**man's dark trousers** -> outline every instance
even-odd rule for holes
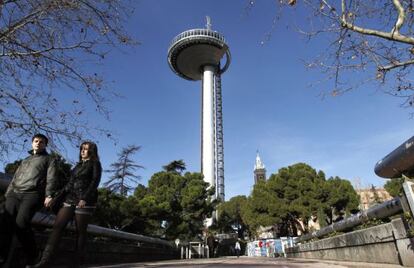
[[[24,250],[28,257],[28,262],[34,262],[38,254],[38,250],[36,244],[33,232],[31,228],[31,221],[36,211],[40,208],[42,199],[40,194],[36,192],[24,193],[16,193],[12,191],[6,196],[5,210],[11,217],[15,222],[14,226],[14,230],[10,230],[15,233],[17,238],[22,245]]]

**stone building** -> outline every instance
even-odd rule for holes
[[[382,202],[388,200],[392,199],[392,197],[384,188],[380,188],[370,187],[372,188],[364,189],[356,189],[357,194],[359,195],[360,201],[360,207],[358,207],[362,210],[365,210],[372,206],[376,204],[376,200],[374,199],[377,199]],[[377,197],[374,196],[377,195]]]

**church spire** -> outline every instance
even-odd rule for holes
[[[259,154],[259,151],[257,150],[255,165],[254,169],[256,170],[259,169],[265,169],[265,166],[262,161]]]
[[[257,149],[256,159],[254,169],[254,181],[256,185],[258,181],[266,181],[266,171],[265,166],[262,161],[259,154],[259,152]]]

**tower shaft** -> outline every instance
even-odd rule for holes
[[[202,102],[202,169],[202,173],[204,176],[204,180],[210,184],[210,187],[215,186],[215,144],[214,121],[214,85],[215,67],[211,66],[205,66],[203,71]]]
[[[201,170],[204,176],[204,180],[216,188],[215,198],[224,201],[224,159],[223,136],[222,109],[221,78],[220,74],[217,73],[217,68],[213,66],[205,66],[203,71],[202,96],[202,134],[201,141],[202,145],[201,162]]]

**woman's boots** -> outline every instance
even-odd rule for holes
[[[42,256],[39,262],[34,265],[27,265],[26,268],[45,268],[49,267],[52,256],[54,251],[53,246],[47,244],[42,254]]]
[[[82,260],[82,256],[81,252],[80,252],[76,250],[74,253],[73,259],[71,264],[70,267],[71,268],[79,268],[81,264]]]

